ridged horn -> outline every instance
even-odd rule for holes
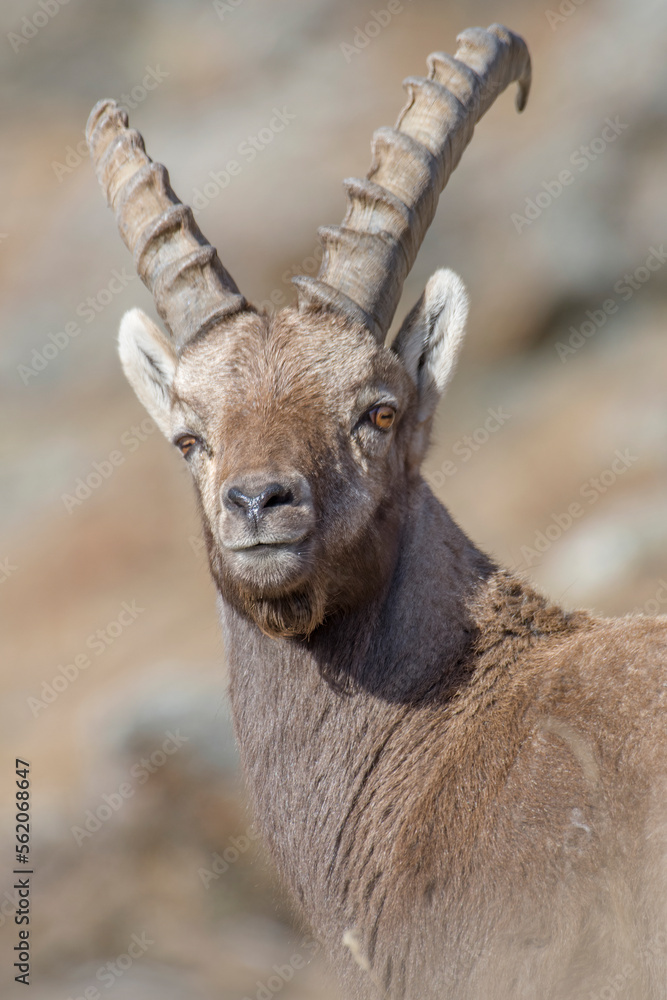
[[[153,162],[146,153],[142,136],[135,129],[129,129],[127,113],[112,100],[101,100],[92,110],[86,127],[86,136],[98,179],[108,203],[114,212],[123,241],[132,253],[138,274],[154,296],[157,309],[179,350],[195,337],[236,312],[250,308],[231,277],[222,265],[215,249],[206,240],[196,223],[190,208],[181,203],[171,188],[167,171],[161,164]]]
[[[329,226],[318,230],[324,251],[318,278],[296,276],[299,311],[323,308],[340,312],[352,319],[362,320],[382,343],[392,322],[405,280],[436,210],[438,198],[471,138],[476,124],[500,93],[512,82],[518,81],[517,110],[524,110],[531,83],[530,57],[524,40],[497,23],[487,29],[471,28],[457,36],[458,48],[455,57],[437,51],[428,57],[428,78],[412,77],[403,82],[409,96],[394,128],[383,127],[375,131],[372,142],[372,164],[365,180],[345,180],[348,206],[341,226]]]

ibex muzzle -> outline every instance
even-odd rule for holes
[[[250,587],[255,586],[260,593],[278,595],[303,583],[307,577],[313,546],[312,535],[316,522],[310,487],[305,477],[296,473],[281,476],[253,473],[225,481],[221,489],[221,511],[219,521],[219,540],[230,569]]]
[[[513,1000],[521,995],[559,1000],[605,995],[616,968],[633,970],[623,983],[624,1000],[667,997],[664,937],[667,891],[665,680],[667,629],[661,620],[603,620],[555,607],[476,548],[431,493],[419,473],[436,405],[452,374],[466,323],[467,299],[461,280],[449,271],[436,271],[390,347],[384,344],[402,289],[444,187],[482,115],[507,84],[518,81],[520,108],[529,92],[530,62],[523,40],[497,25],[463,33],[456,56],[429,56],[429,77],[407,80],[408,99],[395,128],[377,130],[369,176],[347,181],[348,207],[342,226],[321,230],[324,254],[318,278],[297,278],[298,305],[269,318],[249,305],[171,188],[165,168],[151,162],[123,112],[111,102],[101,102],[91,114],[87,134],[98,175],[141,276],[153,293],[168,335],[136,309],[122,319],[119,350],[125,372],[147,410],[185,456],[198,494],[211,569],[219,591],[235,727],[254,813],[278,867],[349,991],[358,1000]]]

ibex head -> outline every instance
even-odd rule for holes
[[[271,635],[307,635],[332,611],[362,602],[384,585],[393,567],[402,521],[408,514],[435,407],[453,371],[467,316],[467,297],[461,280],[449,270],[436,271],[390,348],[384,344],[405,280],[436,209],[437,199],[482,114],[510,81],[519,81],[518,108],[524,106],[530,83],[530,60],[523,41],[500,26],[463,32],[455,59],[440,52],[429,57],[429,77],[407,79],[408,101],[394,129],[378,129],[373,138],[373,162],[366,180],[347,180],[348,209],[342,226],[319,230],[325,251],[318,278],[297,277],[298,305],[269,318],[248,304],[198,228],[191,213],[172,193],[166,170],[147,157],[140,134],[127,128],[127,115],[112,102],[100,102],[90,115],[88,138],[97,173],[141,277],[152,292],[168,336],[138,309],[127,313],[120,324],[120,356],[127,377],[154,420],[183,453],[191,469],[199,497],[212,571],[223,595]]]

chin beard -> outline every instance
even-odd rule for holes
[[[283,594],[269,595],[250,589],[222,572],[213,574],[222,597],[247,618],[254,622],[263,633],[272,638],[307,637],[323,622],[327,608],[325,589],[313,582],[309,582]]]
[[[322,623],[325,615],[325,598],[315,588],[296,590],[280,597],[261,597],[241,594],[243,613],[251,618],[264,634],[272,638],[307,637]]]
[[[308,638],[330,616],[339,611],[365,604],[383,589],[391,574],[391,568],[395,560],[399,534],[395,529],[388,538],[374,524],[359,541],[352,553],[341,551],[337,553],[333,571],[325,564],[315,568],[308,577],[297,582],[282,592],[245,582],[229,570],[205,519],[204,528],[211,574],[223,599],[270,638]]]
[[[283,593],[268,593],[259,587],[253,587],[241,581],[230,572],[222,559],[213,535],[205,518],[204,531],[210,570],[219,592],[225,601],[257,626],[263,633],[272,638],[308,637],[324,620],[327,609],[327,594],[325,586],[315,580],[304,581]]]

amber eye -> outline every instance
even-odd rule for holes
[[[183,456],[187,456],[197,443],[197,438],[193,435],[184,435],[177,439],[176,444],[182,452]]]
[[[395,419],[396,413],[393,407],[386,405],[381,405],[373,408],[368,414],[369,418],[374,425],[383,430],[388,430],[392,425]]]

